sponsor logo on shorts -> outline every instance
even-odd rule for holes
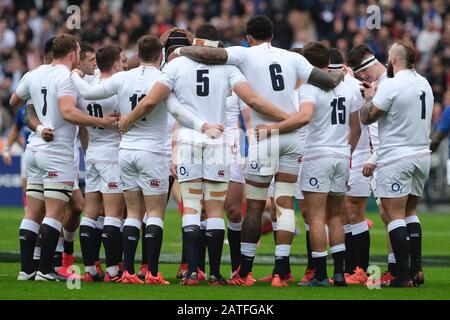
[[[218,173],[219,178],[220,177],[224,177],[225,175],[225,171],[223,170],[219,170]]]
[[[401,188],[400,184],[398,183],[393,183],[391,186],[391,190],[394,192],[400,192],[402,191]]]
[[[302,163],[302,157],[298,157],[298,158],[297,162],[300,163]]]
[[[179,174],[182,176],[189,176],[189,173],[188,173],[186,168],[183,166],[182,165],[179,169]]]
[[[350,192],[351,190],[351,186],[347,184],[346,187],[346,192]]]
[[[113,189],[117,189],[118,187],[118,182],[109,182],[108,184],[108,188]]]
[[[48,177],[52,178],[53,177],[58,177],[58,172],[56,171],[49,171],[48,173]]]
[[[319,186],[319,183],[317,178],[312,177],[312,178],[309,179],[309,184],[312,186],[317,188],[318,190]]]
[[[260,167],[257,161],[252,161],[250,164],[251,169],[255,170],[258,169],[259,171],[259,167]]]
[[[150,181],[150,186],[153,188],[159,188],[161,183],[160,180],[156,179],[154,179]]]
[[[133,241],[137,241],[137,237],[129,236],[128,235],[128,240]]]

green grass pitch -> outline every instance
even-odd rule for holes
[[[168,300],[203,299],[238,300],[259,299],[267,300],[274,299],[304,300],[309,299],[365,299],[369,300],[384,299],[450,299],[450,229],[450,215],[430,213],[420,215],[423,231],[423,242],[424,270],[426,278],[425,286],[412,289],[369,289],[365,287],[327,288],[300,288],[293,284],[284,288],[271,288],[270,284],[258,283],[252,287],[210,287],[203,283],[198,287],[181,287],[175,277],[180,257],[181,246],[180,217],[175,211],[168,211],[166,215],[160,269],[172,285],[162,287],[158,286],[132,285],[93,283],[81,283],[79,289],[69,289],[66,283],[44,283],[15,281],[20,267],[17,259],[19,250],[18,229],[22,216],[22,208],[0,208],[0,299],[42,299],[46,300],[57,299],[84,299],[88,300],[99,299],[125,299],[136,300],[141,299]],[[371,264],[380,266],[382,272],[386,267],[386,241],[382,223],[376,214],[369,214],[369,218],[375,222],[371,232]],[[267,275],[272,269],[274,248],[272,235],[268,234],[262,237],[255,262],[254,273],[256,278]],[[292,250],[291,264],[296,280],[300,279],[305,267],[305,236],[303,223],[299,223],[300,234],[296,236]],[[230,270],[228,245],[224,244],[222,274],[229,277]],[[75,248],[78,263],[82,262],[78,239]],[[329,275],[332,270],[332,260],[329,256]],[[140,260],[140,250],[137,254],[137,260]],[[303,221],[299,217],[298,222]]]

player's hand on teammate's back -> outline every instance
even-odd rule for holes
[[[49,142],[53,141],[54,137],[54,133],[53,129],[49,128],[44,128],[41,134],[42,138],[44,141]]]
[[[258,142],[259,141],[269,138],[271,134],[271,132],[273,128],[269,125],[264,124],[260,124],[255,127],[254,132]]]
[[[106,114],[107,115],[103,118],[102,118],[104,123],[102,127],[107,129],[118,130],[118,125],[120,116],[119,114],[115,112],[113,112]]]
[[[365,177],[369,177],[373,175],[373,173],[377,166],[375,165],[377,164],[367,163],[363,165],[363,170],[362,172]]]
[[[221,124],[213,124],[205,123],[202,127],[202,132],[212,139],[216,139],[220,137],[222,134],[224,130],[224,126]]]
[[[84,76],[84,74],[80,69],[76,68],[72,70],[72,73],[77,73],[82,79]]]

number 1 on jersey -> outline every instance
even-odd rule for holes
[[[425,97],[425,93],[423,90],[421,96],[420,94],[420,99],[422,104],[421,107],[422,105],[421,112],[421,119],[426,119],[426,108]]]

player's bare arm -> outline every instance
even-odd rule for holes
[[[149,113],[160,103],[169,96],[171,90],[165,85],[159,82],[156,82],[147,94],[137,105],[130,113],[125,116],[121,116],[118,125],[119,132],[123,134],[129,130],[129,129],[135,122],[144,117]]]
[[[317,68],[313,68],[310,75],[308,79],[308,83],[318,87],[326,91],[328,91],[336,87],[344,78],[345,74],[341,71],[329,72],[325,72]]]
[[[448,133],[438,131],[432,136],[431,140],[430,147],[431,152],[435,152],[439,146],[440,142],[447,137]]]
[[[80,142],[85,153],[88,148],[89,142],[89,135],[86,127],[84,126],[79,126],[79,132]]]
[[[239,83],[234,86],[233,90],[248,106],[256,111],[261,114],[278,121],[282,121],[289,118],[289,114],[278,108],[266,99],[260,96],[252,89],[248,83],[244,81],[240,81]]]
[[[76,107],[75,101],[75,97],[69,96],[63,96],[58,98],[58,103],[60,110],[63,119],[73,124],[78,125],[86,126],[97,127],[108,129],[116,129],[118,119],[118,115],[115,113],[110,113],[106,114],[103,118],[100,118],[88,115]]]
[[[180,48],[175,50],[175,53],[189,58],[195,61],[207,64],[225,64],[228,59],[228,55],[226,50],[222,48],[216,48],[201,46],[191,46],[187,47]]]
[[[92,85],[82,79],[81,75],[82,75],[81,71],[77,69],[74,69],[71,74],[71,79],[78,90],[80,94],[83,98],[88,99],[96,100],[108,98],[114,95],[106,91],[102,84]]]
[[[22,99],[15,93],[13,93],[9,101],[10,106],[14,109],[16,109],[18,108],[26,102],[27,101]]]
[[[301,128],[307,125],[312,119],[314,115],[315,111],[315,105],[309,102],[301,103],[300,112],[295,113],[285,120],[281,122],[271,125],[259,125],[255,128],[257,136],[263,137],[266,133],[262,133],[265,129],[267,132],[267,136],[270,136],[271,131],[277,131],[281,134],[287,133]]]
[[[2,155],[4,164],[10,167],[12,164],[12,160],[10,152],[9,153],[10,148],[18,138],[20,132],[16,124],[13,124],[9,134],[8,135],[7,142],[4,146]]]
[[[37,133],[42,137],[44,141],[49,142],[53,140],[54,138],[54,133],[52,128],[44,128],[38,117],[35,109],[33,104],[28,104],[25,109],[25,120],[27,125],[30,129],[31,130]]]
[[[361,127],[360,123],[359,114],[356,110],[355,112],[350,113],[349,125],[350,129],[349,138],[349,143],[351,147],[351,151],[352,155],[356,147],[360,138],[361,134]]]
[[[376,105],[371,101],[367,101],[361,108],[359,112],[360,119],[362,124],[368,125],[373,123],[377,121],[384,112],[380,109],[376,107]]]

